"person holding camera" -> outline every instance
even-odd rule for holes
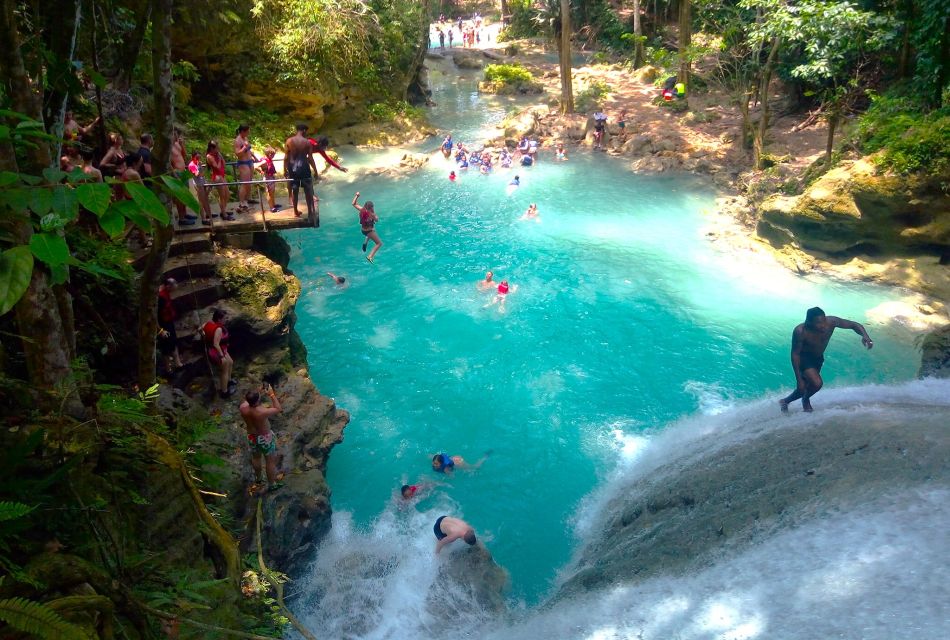
[[[248,440],[251,450],[251,462],[256,480],[249,491],[252,495],[275,490],[284,486],[283,482],[284,474],[277,471],[276,437],[270,427],[269,417],[282,412],[282,407],[272,386],[265,382],[261,390],[247,392],[239,410],[245,422]],[[263,392],[270,400],[270,407],[261,403]],[[265,486],[262,474],[262,465],[266,472],[267,483]]]

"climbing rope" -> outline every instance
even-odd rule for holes
[[[261,572],[274,587],[277,595],[277,602],[284,614],[302,636],[308,640],[317,640],[315,636],[309,632],[289,610],[284,603],[283,592],[283,585],[265,565],[262,544],[262,506],[263,498],[257,498],[256,521],[257,547],[259,565]]]

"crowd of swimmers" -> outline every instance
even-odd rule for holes
[[[440,49],[444,50],[447,43],[450,48],[454,46],[457,32],[462,46],[468,48],[476,47],[483,41],[488,42],[490,38],[490,32],[483,28],[485,22],[478,12],[475,12],[470,20],[465,20],[460,17],[455,20],[446,20],[444,14],[440,16],[432,34],[438,40]]]

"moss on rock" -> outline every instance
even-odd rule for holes
[[[237,249],[225,249],[220,253],[217,273],[230,297],[237,301],[244,308],[245,314],[258,318],[269,323],[281,323],[292,311],[301,291],[301,285],[295,276],[286,274],[279,265],[266,257],[254,252]]]

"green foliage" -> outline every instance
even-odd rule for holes
[[[355,83],[374,97],[388,96],[405,78],[429,27],[422,3],[409,0],[254,0],[252,10],[258,33],[277,73],[277,80],[327,89]]]
[[[541,26],[536,19],[537,12],[532,5],[532,0],[508,0],[510,17],[505,26],[500,32],[498,37],[500,41],[534,37],[542,34]]]
[[[590,80],[584,88],[576,93],[575,98],[575,107],[578,112],[583,113],[587,113],[601,108],[604,99],[610,94],[611,90],[610,86],[603,81],[595,80]]]
[[[17,502],[0,501],[0,522],[18,519],[24,517],[36,508]]]
[[[425,117],[423,109],[414,106],[405,101],[389,101],[370,104],[367,108],[368,116],[370,121],[379,123],[388,122],[392,122],[399,118],[406,118],[412,120],[418,120]]]
[[[11,310],[16,303],[26,291],[29,285],[33,268],[33,255],[28,247],[21,246],[8,249],[0,253],[0,316]]]
[[[518,64],[489,64],[485,69],[485,80],[489,82],[495,82],[505,84],[518,84],[533,81],[533,76],[529,71]]]
[[[877,159],[880,165],[901,174],[923,172],[934,176],[950,171],[950,107],[944,107],[928,113],[922,109],[920,96],[903,96],[895,92],[895,95],[872,96],[872,105],[858,121],[856,142],[864,153],[881,152]]]
[[[27,633],[44,640],[89,640],[89,637],[83,629],[67,622],[57,613],[45,605],[22,598],[0,599],[0,621],[6,622],[9,626],[19,631]]]

